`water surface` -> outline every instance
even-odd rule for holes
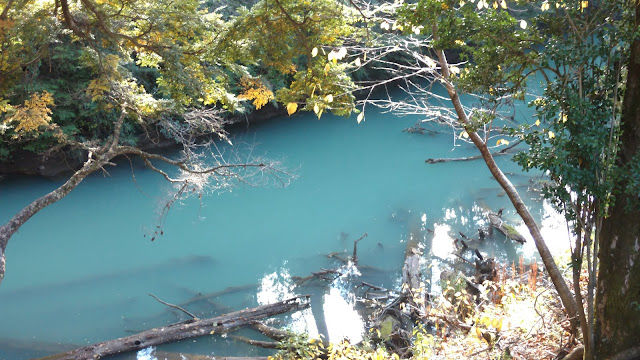
[[[163,235],[150,242],[163,206],[173,188],[158,175],[134,163],[135,182],[128,161],[86,178],[69,196],[39,212],[12,238],[7,250],[7,274],[0,288],[0,359],[24,359],[57,351],[66,345],[81,345],[118,337],[185,318],[148,297],[149,292],[171,303],[183,303],[196,296],[236,287],[215,300],[236,310],[298,294],[291,277],[341,265],[325,256],[333,252],[351,252],[353,241],[366,232],[369,236],[359,243],[359,265],[372,268],[361,272],[366,280],[391,289],[398,286],[406,242],[411,233],[422,238],[436,257],[447,257],[453,249],[452,236],[460,231],[473,236],[485,223],[484,212],[504,208],[504,219],[520,224],[510,204],[482,161],[461,162],[426,165],[425,158],[470,156],[477,153],[469,146],[455,146],[447,128],[437,135],[411,134],[401,131],[415,123],[418,118],[401,118],[368,110],[365,123],[358,125],[355,120],[324,115],[320,121],[312,114],[298,114],[265,122],[234,133],[234,144],[252,144],[254,153],[279,160],[299,177],[288,186],[240,187],[220,194],[211,194],[173,206],[163,226]],[[330,289],[316,288],[313,311],[298,315],[293,324],[311,331],[328,332],[332,340],[357,335],[359,330],[348,330],[346,324],[359,324],[346,288],[338,281]],[[567,246],[566,231],[554,211],[527,188],[539,174],[524,174],[505,156],[497,161],[511,177],[540,223],[551,248]],[[0,222],[4,222],[25,205],[62,182],[28,177],[11,177],[0,181]],[[246,347],[233,345],[228,339],[203,339],[166,347],[173,351],[187,351],[218,355],[253,355],[262,353]],[[522,246],[498,237],[480,246],[484,254],[514,260],[521,256],[530,257],[535,253],[532,241]],[[194,310],[206,316],[216,314],[215,305],[199,303]],[[320,330],[312,320],[325,316]]]

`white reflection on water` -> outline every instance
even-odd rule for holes
[[[262,278],[257,294],[257,301],[260,305],[264,305],[273,303],[294,297],[298,295],[294,290],[296,286],[292,279],[290,274],[287,268],[281,268],[280,270],[266,275]],[[306,333],[311,337],[318,337],[318,330],[311,309],[307,309],[290,314],[291,321],[288,327],[291,330],[298,333]]]
[[[365,322],[355,308],[356,300],[353,290],[353,279],[361,275],[357,268],[350,263],[339,269],[342,275],[329,284],[326,292],[322,297],[322,311],[329,341],[338,342],[346,338],[352,343],[362,342]],[[296,286],[286,268],[281,268],[280,270],[266,275],[262,278],[257,295],[257,300],[260,305],[272,303],[296,296]],[[311,309],[307,309],[292,314],[288,328],[295,332],[306,333],[311,337],[318,337],[318,326]]]
[[[436,223],[434,226],[434,231],[432,245],[432,254],[440,258],[444,259],[449,258],[454,250],[453,239],[449,234],[451,228],[448,224],[444,224]]]
[[[566,220],[562,214],[555,210],[548,200],[542,201],[542,213],[541,220],[539,224],[541,233],[550,251],[554,256],[559,255],[569,250],[570,246],[571,237],[567,230]],[[526,257],[538,257],[538,253],[530,233],[525,224],[521,222],[515,228],[528,240],[523,246],[523,251]]]
[[[346,338],[353,344],[359,343],[363,340],[364,322],[362,318],[355,309],[356,299],[351,287],[349,279],[361,275],[356,267],[350,263],[343,269],[343,275],[337,278],[331,285],[329,292],[325,294],[323,307],[325,320],[327,327],[329,342],[338,342]]]

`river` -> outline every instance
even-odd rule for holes
[[[312,114],[296,114],[233,131],[233,142],[246,151],[278,160],[298,177],[284,188],[274,182],[262,187],[238,186],[224,193],[208,194],[173,206],[162,228],[164,234],[151,241],[165,201],[173,189],[157,174],[134,163],[135,182],[129,162],[121,161],[107,172],[93,174],[64,199],[48,207],[29,220],[11,240],[7,250],[7,274],[0,288],[0,359],[25,359],[58,351],[65,347],[112,339],[183,318],[149,296],[149,292],[170,303],[185,303],[196,295],[227,291],[217,299],[234,310],[249,307],[297,293],[291,278],[338,265],[325,255],[334,252],[351,252],[354,240],[367,233],[358,248],[359,264],[374,269],[366,273],[366,280],[391,289],[398,286],[406,241],[410,233],[420,234],[432,244],[425,252],[446,258],[453,248],[451,234],[462,232],[473,236],[484,222],[484,211],[504,208],[504,218],[517,224],[526,232],[510,204],[482,161],[461,162],[426,165],[425,158],[470,156],[477,154],[470,145],[454,146],[452,132],[440,127],[438,134],[411,134],[402,131],[416,123],[417,117],[400,117],[368,109],[365,122],[325,114],[320,121]],[[317,289],[315,309],[287,321],[296,328],[319,331],[312,319],[325,312],[321,330],[335,340],[344,336],[359,337],[362,320],[353,312],[351,300],[338,280],[330,290]],[[535,193],[528,191],[531,180],[539,178],[539,174],[524,174],[505,156],[497,161],[511,177],[542,226],[550,246],[557,252],[567,246],[566,229],[559,215]],[[59,185],[62,181],[21,176],[0,179],[0,221],[4,223],[27,203]],[[252,355],[264,353],[220,338],[194,341],[169,346],[164,349],[220,355]],[[532,240],[521,246],[497,237],[479,248],[486,255],[517,261],[519,255],[529,259],[536,253]],[[213,314],[212,309],[197,303],[192,310],[204,316]]]

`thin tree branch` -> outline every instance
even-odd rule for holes
[[[190,312],[183,308],[177,305],[168,303],[160,299],[154,295],[150,293],[147,294],[152,297],[159,302],[165,305],[179,310],[183,312],[191,317],[195,320],[198,320],[198,317],[197,317]]]

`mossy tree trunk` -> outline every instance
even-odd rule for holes
[[[600,242],[599,269],[596,300],[595,359],[619,358],[634,359],[640,357],[640,214],[639,195],[637,190],[630,192],[625,190],[630,179],[623,178],[616,186],[614,195],[616,200],[609,216],[604,219]],[[640,160],[640,41],[637,37],[632,44],[631,53],[628,69],[626,92],[623,102],[621,146],[618,156],[618,165],[628,167]],[[635,0],[635,26],[640,26],[640,1]],[[629,209],[630,204],[634,205]]]

